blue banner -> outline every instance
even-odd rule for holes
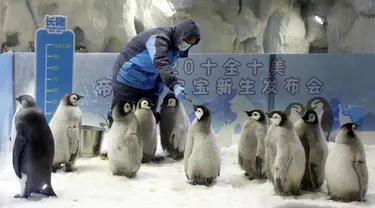
[[[44,112],[49,123],[58,105],[61,98],[67,93],[72,92],[73,78],[72,79],[73,74],[74,46],[74,33],[70,30],[66,30],[66,17],[62,16],[46,16],[45,17],[45,27],[41,28],[36,31],[36,91],[36,100],[38,105]]]
[[[370,95],[373,88],[371,67],[375,61],[375,54],[311,54],[289,55],[249,54],[190,54],[188,59],[181,59],[173,66],[174,72],[178,77],[181,84],[195,103],[207,105],[212,111],[214,131],[218,133],[225,125],[227,130],[238,135],[243,123],[248,117],[243,111],[258,108],[263,110],[276,109],[286,110],[294,121],[306,108],[313,108],[317,111],[326,135],[332,139],[335,130],[345,122],[355,122],[359,124],[359,131],[375,131],[374,115],[375,115],[374,97]],[[94,126],[105,122],[105,118],[109,110],[113,94],[111,85],[112,69],[118,54],[89,54],[85,53],[75,55],[75,66],[72,90],[85,96],[80,102],[84,113],[84,122]],[[29,54],[17,54],[16,59],[23,63],[16,62],[16,68],[28,69],[30,64]],[[190,119],[194,118],[192,105],[186,100],[184,104]],[[30,85],[24,84],[18,91],[22,91]],[[169,91],[166,87],[164,92],[160,99]],[[20,78],[16,85],[25,80]],[[327,132],[333,132],[329,136]]]

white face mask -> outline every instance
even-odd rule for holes
[[[183,41],[182,42],[182,43],[178,45],[179,50],[184,51],[186,51],[189,47],[190,49],[191,45]]]

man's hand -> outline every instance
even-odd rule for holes
[[[186,95],[184,88],[178,85],[176,85],[173,87],[175,96],[180,100],[186,100],[185,94]]]

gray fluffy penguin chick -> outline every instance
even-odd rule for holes
[[[140,167],[142,158],[142,152],[143,140],[139,135],[140,131],[140,127],[137,119],[134,112],[132,110],[133,102],[129,101],[122,101],[114,105],[113,110],[113,123],[108,133],[108,156],[109,166],[111,171],[114,175],[121,176],[125,176],[129,178],[133,178],[137,176],[136,175]]]
[[[305,172],[301,183],[301,189],[305,190],[312,191],[319,189],[324,182],[325,176],[325,166],[328,154],[328,148],[326,140],[323,135],[323,133],[319,121],[318,114],[312,109],[308,109],[301,118],[301,119],[294,123],[294,128],[303,146],[305,151],[306,159]]]
[[[366,157],[363,144],[357,135],[357,131],[358,125],[354,123],[346,123],[340,128],[336,137],[335,142],[329,152],[325,168],[325,172],[328,192],[332,200],[348,202],[353,201],[365,201],[368,187],[368,169],[366,161]]]
[[[212,184],[217,177],[220,176],[221,164],[220,151],[218,146],[216,142],[217,138],[213,131],[211,124],[211,115],[209,109],[202,105],[194,105],[194,108],[196,117],[190,126],[188,130],[187,140],[184,155],[184,167],[186,176],[192,185],[204,185],[208,186]]]
[[[299,195],[301,183],[304,173],[304,169],[306,161],[303,147],[295,131],[292,123],[288,116],[282,111],[273,111],[268,114],[272,123],[269,128],[267,133],[266,140],[269,146],[266,148],[271,150],[265,152],[272,153],[266,158],[268,159],[267,172],[268,172],[267,177],[270,176],[269,180],[273,183],[275,192],[280,195]]]
[[[136,116],[139,122],[140,128],[140,135],[143,140],[143,156],[142,163],[147,163],[154,160],[158,161],[157,157],[154,156],[156,151],[157,145],[157,136],[156,121],[153,113],[151,109],[151,107],[154,105],[149,98],[143,98],[138,101],[137,106],[135,113]]]
[[[241,169],[245,171],[245,175],[249,180],[258,179],[266,179],[266,171],[264,163],[265,159],[265,145],[264,141],[267,133],[268,127],[268,118],[266,114],[261,110],[254,110],[250,111],[244,111],[250,118],[243,123],[239,144],[238,147],[238,161]]]
[[[71,172],[75,169],[74,165],[78,155],[81,136],[82,124],[82,114],[78,102],[83,97],[75,93],[66,93],[62,98],[51,120],[49,125],[53,134],[55,143],[55,152],[54,163],[52,171],[55,172],[59,169],[61,164],[65,164],[65,172]]]
[[[56,196],[51,184],[51,178],[54,153],[54,139],[46,118],[41,109],[37,107],[34,98],[29,95],[22,95],[15,99],[22,105],[22,106],[15,116],[15,139],[13,149],[13,168],[19,180],[21,190],[20,194],[15,195],[16,198],[28,198],[33,193],[39,193],[48,196]]]
[[[187,133],[190,123],[189,119],[187,115],[184,107],[182,103],[176,98],[174,93],[168,93],[164,98],[161,105],[160,114],[160,127],[161,145],[164,151],[167,151],[170,157],[175,160],[179,160],[183,159],[186,142]]]

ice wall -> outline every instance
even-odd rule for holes
[[[209,0],[69,0],[0,0],[0,41],[8,40],[14,46],[13,51],[29,51],[29,41],[34,41],[34,32],[37,27],[43,26],[43,17],[47,14],[58,14],[67,15],[69,19],[69,27],[72,29],[77,26],[84,31],[84,37],[81,33],[78,39],[86,45],[89,52],[119,52],[127,42],[131,38],[143,30],[159,26],[170,26],[183,19],[188,18],[196,20],[202,27],[203,38],[199,46],[194,48],[194,52],[227,53],[305,53],[317,51],[342,52],[375,52],[374,34],[375,30],[375,0],[369,0]],[[314,21],[314,13],[322,17],[328,22],[323,26]]]

